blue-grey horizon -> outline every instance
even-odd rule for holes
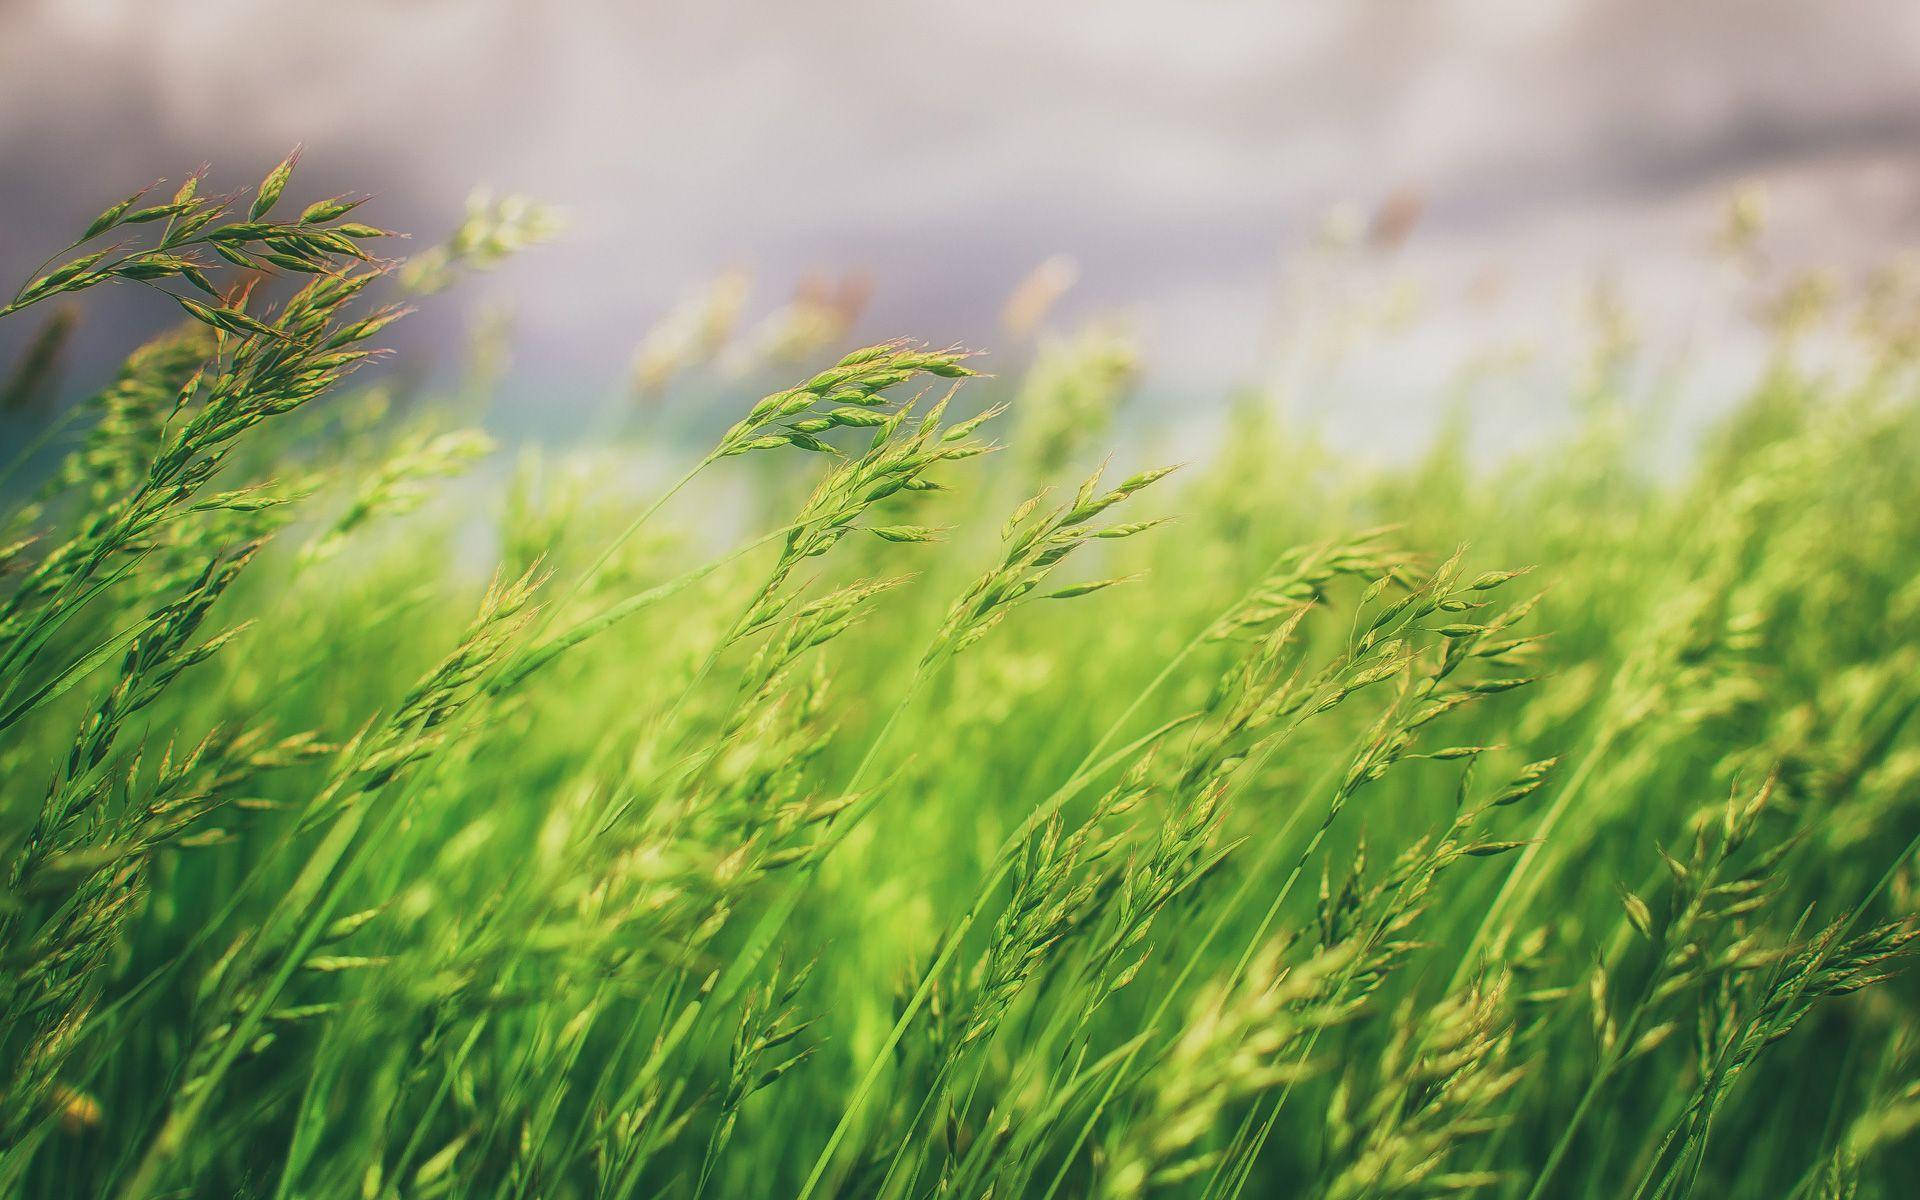
[[[873,287],[858,333],[994,345],[999,302],[1030,267],[1055,254],[1079,265],[1060,321],[1118,312],[1141,340],[1151,379],[1207,394],[1269,380],[1283,328],[1322,299],[1307,251],[1329,212],[1417,195],[1418,227],[1387,270],[1427,289],[1423,353],[1380,356],[1323,403],[1375,424],[1439,402],[1435,367],[1489,337],[1551,340],[1573,317],[1569,295],[1603,275],[1665,326],[1697,306],[1718,199],[1747,177],[1771,184],[1779,258],[1847,266],[1878,262],[1912,245],[1920,215],[1920,9],[1890,0],[1784,3],[1521,0],[1487,3],[910,4],[539,5],[502,0],[288,6],[228,0],[159,5],[122,0],[17,0],[0,8],[0,271],[25,273],[83,214],[128,185],[211,161],[220,180],[239,186],[299,142],[306,189],[372,189],[379,220],[428,235],[451,224],[473,185],[533,194],[570,212],[570,236],[486,285],[515,309],[520,395],[588,392],[616,381],[641,334],[691,288],[727,268],[751,269],[764,307],[816,271],[859,271]],[[168,316],[130,294],[97,301],[84,335],[103,344]]]

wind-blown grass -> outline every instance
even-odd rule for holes
[[[637,500],[588,460],[526,452],[517,468],[454,483],[493,451],[459,398],[393,398],[352,380],[405,297],[434,294],[556,227],[536,205],[477,202],[451,241],[394,265],[345,198],[275,221],[291,159],[252,196],[117,203],[0,312],[126,280],[170,293],[187,323],[132,354],[50,466],[19,456],[0,539],[0,947],[0,1195],[25,1197],[1228,1196],[1901,1196],[1914,1158],[1916,993],[1898,973],[1914,942],[1912,854],[1920,832],[1920,416],[1907,296],[1876,292],[1847,378],[1800,368],[1793,339],[1680,478],[1639,469],[1628,407],[1599,384],[1577,435],[1497,470],[1467,468],[1451,444],[1399,469],[1353,465],[1242,405],[1225,451],[1181,472],[1094,468],[1135,360],[1109,332],[1051,345],[1023,378],[982,378],[976,356],[899,341],[856,350],[720,417],[680,478]],[[698,510],[714,488],[758,497],[744,533]],[[471,565],[482,533],[498,563],[489,583]]]

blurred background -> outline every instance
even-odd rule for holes
[[[0,274],[12,287],[96,211],[141,183],[211,162],[216,186],[248,186],[295,144],[305,146],[295,198],[371,190],[368,218],[431,243],[454,225],[476,184],[553,203],[568,213],[567,235],[425,311],[400,338],[410,370],[454,360],[476,312],[511,315],[514,359],[494,406],[503,433],[567,438],[630,392],[691,320],[727,319],[766,350],[805,316],[833,346],[898,335],[986,348],[988,369],[1014,369],[1035,337],[1098,320],[1122,329],[1141,349],[1141,402],[1178,440],[1204,444],[1230,394],[1261,387],[1343,444],[1392,456],[1416,449],[1468,391],[1480,444],[1510,449],[1565,417],[1568,372],[1610,321],[1649,350],[1651,403],[1672,405],[1678,441],[1751,373],[1767,339],[1744,319],[1722,238],[1736,196],[1766,232],[1742,270],[1785,276],[1811,266],[1858,277],[1901,260],[1920,226],[1920,11],[1910,0],[1476,0],[1470,2],[880,3],[537,4],[512,0],[340,0],[302,5],[214,0],[0,0]],[[74,330],[67,391],[99,383],[87,371],[176,314],[127,288],[89,300]],[[0,333],[10,363],[31,328]]]

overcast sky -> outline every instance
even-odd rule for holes
[[[310,190],[371,189],[382,223],[429,232],[446,228],[475,183],[542,196],[572,212],[572,235],[492,284],[511,293],[521,327],[521,376],[579,389],[617,377],[640,333],[687,289],[728,266],[753,270],[758,304],[773,305],[807,271],[862,269],[876,288],[862,332],[992,344],[1001,298],[1036,261],[1066,252],[1081,268],[1063,317],[1121,309],[1145,341],[1159,379],[1211,390],[1260,377],[1283,283],[1329,207],[1417,188],[1426,211],[1393,270],[1423,281],[1436,308],[1491,275],[1512,299],[1487,320],[1509,332],[1520,317],[1560,321],[1580,280],[1605,272],[1657,307],[1694,277],[1722,195],[1745,177],[1772,180],[1780,254],[1855,266],[1908,248],[1920,227],[1920,7],[1909,0],[1547,0],[1104,3],[709,0],[700,4],[349,0],[302,4],[213,0],[0,0],[0,272],[19,277],[84,216],[135,184],[212,160],[218,182],[246,184],[297,141]],[[1413,404],[1423,383],[1386,363],[1377,404]],[[115,297],[88,321],[99,338],[140,309],[139,297]]]

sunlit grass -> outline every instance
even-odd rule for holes
[[[1404,468],[1361,468],[1243,403],[1220,452],[1181,471],[1099,469],[1136,357],[1110,330],[1056,343],[1011,377],[982,378],[977,356],[900,341],[841,354],[717,418],[678,479],[634,500],[608,446],[494,462],[468,397],[402,396],[351,379],[401,306],[556,229],[537,205],[478,202],[455,237],[396,268],[344,198],[276,219],[292,160],[247,199],[137,197],[112,208],[3,310],[126,280],[173,294],[189,322],[132,355],[51,464],[19,457],[0,543],[1,834],[0,1191],[13,1196],[533,1197],[666,1196],[1819,1196],[1904,1194],[1920,1112],[1914,989],[1895,975],[1913,937],[1912,841],[1920,835],[1920,429],[1907,294],[1868,296],[1847,382],[1802,370],[1786,323],[1777,360],[1680,477],[1641,468],[1630,405],[1583,380],[1588,426],[1500,468],[1469,468],[1448,444]],[[702,508],[720,491],[754,496],[744,535]],[[674,376],[675,338],[649,341],[648,392]]]

